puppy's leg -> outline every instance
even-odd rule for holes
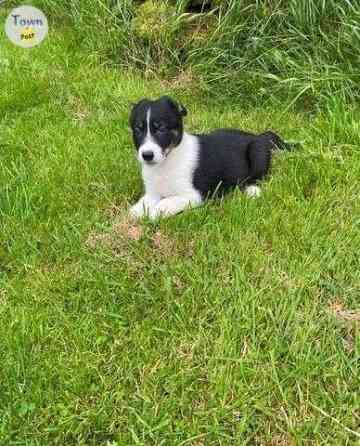
[[[255,184],[259,180],[263,179],[269,171],[271,162],[272,141],[268,137],[259,136],[256,141],[252,142],[249,146],[247,153],[249,164],[250,169],[249,176],[249,184]]]
[[[261,195],[261,191],[260,187],[254,184],[251,184],[245,187],[245,192],[248,196],[252,198],[256,198],[260,196]]]
[[[140,218],[146,215],[151,215],[151,214],[154,210],[156,206],[160,201],[160,197],[153,195],[149,194],[145,194],[137,203],[130,208],[130,215],[135,218]]]
[[[257,181],[263,179],[267,174],[270,168],[271,160],[271,154],[273,143],[270,137],[266,134],[265,134],[258,137],[256,141],[252,142],[249,147],[247,152],[250,169],[248,183],[245,189],[245,193],[252,198],[256,198],[261,195],[261,191],[260,187],[256,185]]]
[[[156,206],[154,210],[150,213],[150,217],[153,219],[163,216],[169,216],[174,215],[188,208],[196,207],[201,205],[202,201],[201,195],[197,193],[189,195],[185,196],[175,196],[166,198],[161,200]]]

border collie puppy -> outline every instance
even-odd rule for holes
[[[152,219],[176,214],[187,208],[200,206],[206,198],[218,193],[222,194],[228,190],[237,186],[244,190],[250,197],[260,196],[260,189],[257,183],[268,173],[273,149],[278,148],[284,149],[288,147],[275,133],[267,132],[257,135],[234,129],[220,129],[207,134],[198,135],[186,133],[183,129],[183,118],[187,113],[186,109],[167,96],[153,101],[144,98],[133,107],[130,117],[130,124],[137,153],[137,157],[142,167],[142,176],[145,187],[145,194],[129,211],[133,217],[140,218],[146,215]]]

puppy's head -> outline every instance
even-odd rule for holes
[[[164,96],[154,101],[144,99],[137,103],[133,108],[130,115],[130,124],[133,134],[134,143],[138,153],[138,158],[141,163],[149,165],[155,165],[160,163],[165,160],[170,151],[181,142],[183,135],[183,118],[187,113],[185,108],[177,103],[169,97]]]

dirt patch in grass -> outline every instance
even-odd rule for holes
[[[76,96],[71,95],[68,100],[67,108],[70,115],[75,122],[80,123],[81,123],[88,119],[90,115],[90,111],[87,106],[82,100],[82,99]]]
[[[291,446],[295,444],[289,439],[289,438],[287,435],[275,435],[271,441],[267,443],[267,446]]]
[[[115,235],[131,240],[135,241],[139,241],[142,238],[143,234],[143,229],[132,221],[128,219],[124,219],[120,221],[113,224],[112,230]]]
[[[129,241],[137,242],[143,237],[143,229],[131,219],[127,217],[123,217],[114,221],[109,230],[103,231],[91,231],[86,239],[85,244],[90,249],[94,250],[98,248],[104,248],[111,251],[114,256],[129,255]]]
[[[272,439],[270,440],[264,440],[258,439],[255,444],[258,446],[293,446],[295,443],[290,439],[288,435],[284,434],[280,434],[278,435],[274,435]]]
[[[360,309],[355,310],[351,310],[345,309],[341,301],[333,301],[329,306],[329,311],[336,319],[341,325],[344,331],[342,342],[345,350],[349,353],[353,353],[355,350],[356,342],[356,338],[359,332],[360,326]]]
[[[193,241],[186,241],[185,243],[159,229],[153,232],[152,228],[142,224],[134,220],[122,212],[122,214],[116,206],[114,206],[105,213],[111,217],[112,222],[110,228],[102,231],[94,230],[89,233],[85,242],[85,246],[92,250],[103,248],[110,251],[115,257],[124,256],[128,256],[133,252],[133,248],[141,242],[146,252],[150,248],[153,259],[177,257],[191,257],[194,253]],[[182,284],[180,278],[176,284],[177,288],[182,288]]]
[[[177,248],[175,240],[171,239],[170,237],[159,230],[158,230],[150,237],[151,243],[151,245],[155,248],[158,253],[165,257],[169,257],[169,256],[173,255],[173,253],[177,252]]]
[[[120,217],[124,216],[124,209],[122,206],[116,205],[114,202],[113,204],[104,210],[104,215],[108,218],[112,220],[116,218],[120,218]]]
[[[360,309],[354,310],[349,310],[344,308],[342,303],[338,301],[334,301],[336,302],[331,303],[329,307],[330,312],[340,321],[343,322],[351,322],[360,323]]]
[[[0,310],[2,306],[3,308],[7,303],[7,293],[5,289],[4,288],[0,288]]]
[[[160,81],[162,86],[166,89],[179,90],[183,91],[187,89],[190,89],[197,85],[198,86],[202,79],[197,75],[190,69],[188,69],[179,72],[176,76],[167,79],[163,79]]]

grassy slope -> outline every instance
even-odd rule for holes
[[[177,92],[189,108],[188,127],[198,131],[217,126],[237,126],[258,131],[271,126],[286,137],[306,141],[301,151],[276,157],[271,178],[265,182],[263,198],[251,201],[239,193],[195,211],[156,224],[144,223],[141,240],[119,236],[110,246],[90,249],[85,242],[91,231],[111,233],[112,220],[107,211],[115,205],[122,210],[140,195],[140,180],[127,127],[128,104],[141,96],[173,91],[127,74],[103,69],[90,57],[80,54],[68,35],[52,35],[39,49],[18,50],[1,38],[0,66],[2,82],[0,97],[1,126],[0,193],[1,234],[0,257],[0,411],[0,443],[6,445],[114,445],[355,444],[356,439],[345,427],[356,430],[359,419],[358,337],[351,352],[344,349],[342,338],[354,335],[328,314],[329,303],[336,301],[351,309],[358,307],[360,287],[359,277],[360,219],[358,180],[360,175],[359,138],[355,111],[345,113],[335,102],[322,114],[310,117],[283,111],[278,106],[264,110],[243,110],[239,107],[220,107],[199,98]],[[317,407],[337,419],[339,424],[321,413]]]

